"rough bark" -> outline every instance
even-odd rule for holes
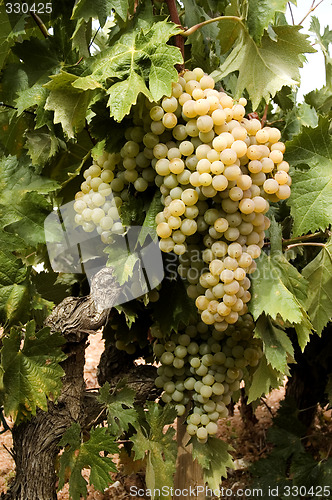
[[[299,350],[301,349],[295,345],[295,356],[296,364],[291,364],[291,376],[288,381],[286,388],[286,397],[294,400],[299,411],[298,418],[308,429],[315,418],[318,403],[327,404],[325,392],[329,373],[331,373],[332,359],[332,324],[329,324],[323,331],[320,337],[313,335],[303,353]]]
[[[85,340],[78,344],[69,346],[69,356],[63,365],[66,375],[64,376],[62,393],[57,404],[49,403],[49,412],[38,411],[36,417],[13,428],[13,449],[16,466],[16,477],[8,493],[3,496],[3,500],[56,500],[56,488],[55,459],[59,450],[58,444],[63,434],[73,421],[78,420],[81,412],[83,391],[83,376]]]
[[[73,422],[79,422],[82,428],[89,428],[106,417],[103,408],[96,400],[96,393],[85,391],[83,374],[85,357],[86,340],[89,333],[97,330],[107,322],[112,305],[115,301],[118,289],[110,269],[99,271],[93,281],[90,295],[82,298],[67,297],[57,306],[44,323],[51,328],[51,332],[60,331],[68,341],[64,348],[68,357],[62,364],[65,374],[61,394],[56,404],[49,402],[48,412],[38,411],[35,417],[13,428],[13,453],[16,465],[16,475],[7,494],[1,496],[2,500],[56,500],[56,483],[55,462],[59,449],[59,442],[64,433]],[[137,391],[137,403],[142,404],[148,399],[155,398],[154,386],[155,368],[151,366],[135,366],[132,359],[116,366],[113,370],[101,368],[105,359],[101,361],[100,372],[104,372],[104,382],[107,374],[113,391],[120,379],[126,377],[129,385]],[[103,310],[100,306],[103,300],[109,308]],[[114,360],[119,354],[119,350],[111,356]]]
[[[245,388],[241,388],[241,394],[240,399],[241,403],[240,406],[240,413],[243,423],[247,426],[252,426],[257,424],[258,420],[253,409],[253,408],[252,404],[248,404],[248,397],[245,392]]]

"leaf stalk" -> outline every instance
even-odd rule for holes
[[[192,34],[199,29],[205,26],[214,22],[218,22],[224,20],[232,20],[236,22],[238,22],[244,27],[242,18],[235,16],[218,16],[220,17],[213,18],[197,24],[191,27],[181,33],[181,36],[186,37],[190,36]]]

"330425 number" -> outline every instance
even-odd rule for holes
[[[16,2],[12,3],[10,2],[6,2],[6,14],[25,14],[31,12],[38,14],[50,14],[52,11],[52,3],[33,3],[30,7],[28,3],[22,2]]]

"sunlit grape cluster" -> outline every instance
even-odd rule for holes
[[[265,215],[269,208],[269,202],[289,198],[291,180],[288,174],[289,166],[283,159],[285,147],[280,140],[281,134],[277,128],[262,127],[258,119],[245,119],[246,98],[241,98],[236,102],[224,92],[215,91],[213,79],[205,74],[199,67],[183,74],[173,86],[172,95],[164,98],[150,109],[151,127],[159,137],[159,142],[152,148],[155,159],[154,167],[158,175],[156,179],[161,191],[164,208],[156,217],[157,233],[160,238],[160,249],[165,252],[173,252],[181,257],[186,255],[193,234],[200,233],[205,247],[202,258],[209,268],[199,276],[195,292],[193,285],[188,292],[195,299],[203,322],[221,330],[236,322],[240,316],[247,312],[247,303],[250,299],[250,282],[246,276],[255,270],[255,259],[259,257],[270,222]],[[161,141],[166,129],[173,134],[171,140]]]
[[[260,341],[253,339],[254,324],[250,315],[244,315],[236,324],[223,332],[212,329],[202,322],[189,326],[181,332],[172,334],[169,339],[165,340],[156,327],[152,327],[152,335],[160,337],[154,344],[154,352],[161,364],[158,369],[158,376],[155,382],[156,386],[163,389],[162,400],[166,403],[174,402],[179,416],[185,415],[187,403],[192,402],[187,418],[187,431],[189,435],[196,435],[199,441],[205,443],[208,437],[216,434],[218,429],[217,420],[228,416],[227,406],[231,401],[232,394],[239,390],[244,368],[257,366],[262,353]]]

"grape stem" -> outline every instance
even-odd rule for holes
[[[326,244],[317,242],[300,242],[302,243],[297,243],[289,245],[285,248],[286,251],[292,248],[300,246],[315,246],[326,247]]]
[[[302,24],[307,17],[324,1],[322,0],[320,0],[315,6],[315,1],[317,0],[313,0],[311,6],[309,10],[306,14],[301,20],[298,24],[298,25],[302,25]]]
[[[292,21],[292,24],[294,27],[295,23],[295,22],[292,9],[291,4],[289,1],[288,4],[287,4],[290,11],[290,13]]]
[[[166,0],[166,1],[170,15],[171,20],[176,24],[182,29],[184,28],[181,24],[181,23],[177,9],[175,0]],[[175,35],[175,44],[180,50],[183,58],[184,60],[184,40],[182,36],[181,37],[182,33],[180,34]],[[180,64],[182,65],[178,65],[178,71],[180,72],[184,70],[184,64]]]
[[[46,27],[39,16],[34,13],[35,12],[30,11],[30,14],[33,19],[41,32],[45,38],[48,38],[50,35]]]
[[[269,103],[267,103],[265,107],[263,115],[261,121],[261,125],[263,128],[267,120],[268,109],[269,107]]]
[[[317,233],[309,234],[305,235],[289,239],[284,239],[283,242],[283,246],[287,246],[291,244],[299,242],[303,242],[314,239],[320,237],[329,237],[330,235],[329,233],[319,232],[315,232]]]
[[[3,102],[1,100],[0,102],[0,106],[12,109],[17,110],[18,108],[11,105]],[[25,110],[22,112],[35,116],[35,113],[31,111]]]
[[[232,20],[236,22],[238,22],[244,27],[242,18],[235,16],[218,16],[220,17],[213,18],[197,24],[186,30],[181,33],[182,37],[187,37],[189,36],[202,27],[214,22],[218,22],[224,20]]]

